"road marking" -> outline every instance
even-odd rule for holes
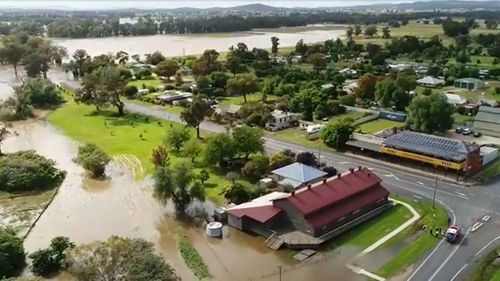
[[[385,175],[383,175],[389,178],[396,177],[397,180],[405,183],[410,184],[424,188],[428,190],[434,190],[434,188],[429,187],[425,185],[418,185],[412,182],[406,181],[407,180],[402,180],[398,178],[394,175],[392,176],[389,174]],[[469,200],[470,199],[466,196],[463,196],[455,193],[442,190],[441,191],[438,187],[437,192],[440,193],[446,194],[450,195],[467,200]],[[407,189],[405,189],[414,192],[416,191]],[[393,185],[396,185],[394,182]]]
[[[456,245],[452,252],[448,256],[441,264],[428,281],[432,281],[440,272],[441,270],[446,264],[453,256],[460,247],[463,242],[465,241],[467,236],[468,236],[470,229],[468,229],[466,233],[458,245]]]
[[[483,223],[479,222],[476,222],[472,227],[471,231],[474,232],[476,231],[483,226]]]
[[[487,215],[485,216],[483,216],[482,220],[486,222],[488,222],[491,218],[491,216]]]
[[[466,194],[465,194],[461,192],[456,192],[456,194],[466,197]]]
[[[423,197],[416,195],[412,195],[412,197],[413,197],[420,200],[421,199],[423,199]]]
[[[483,247],[475,254],[475,257],[479,256],[483,251],[496,241],[500,239],[500,236],[498,236],[489,242]]]
[[[420,185],[425,185],[423,182],[418,181],[416,182]]]
[[[454,275],[450,281],[454,281],[456,277],[458,277],[461,272],[468,266],[467,262],[466,264],[464,264],[458,272]]]
[[[350,164],[350,162],[344,161],[340,162],[339,163],[339,164],[344,165]]]

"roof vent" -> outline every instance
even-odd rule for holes
[[[350,173],[353,173],[354,172],[354,168],[349,168]]]
[[[292,190],[291,193],[292,196],[296,195],[295,194],[295,190]]]
[[[371,173],[369,173],[368,172],[367,177],[370,177],[371,175]]]
[[[341,177],[341,173],[338,173],[337,176],[338,179],[342,178]]]
[[[312,186],[310,185],[312,184],[308,184],[307,187],[308,190],[310,190]]]
[[[362,168],[362,166],[358,166],[358,170],[359,172]]]
[[[327,183],[327,179],[325,177],[323,180],[323,184],[326,184]]]

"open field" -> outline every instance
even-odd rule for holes
[[[437,204],[435,208],[432,207],[432,203],[429,201],[420,201],[416,202],[410,199],[392,195],[396,199],[403,201],[413,206],[421,216],[419,222],[406,229],[388,242],[383,246],[388,247],[406,239],[408,237],[416,233],[420,232],[416,238],[401,249],[397,255],[391,261],[387,263],[378,270],[377,274],[384,277],[388,277],[396,275],[415,262],[434,246],[440,239],[429,234],[429,229],[435,229],[438,227],[445,230],[448,225],[448,215],[444,208]],[[426,230],[419,230],[424,226],[426,226]]]
[[[97,113],[93,106],[79,105],[68,99],[65,104],[49,115],[48,120],[65,134],[81,143],[89,142],[94,143],[113,156],[124,155],[131,155],[137,158],[138,162],[131,167],[134,171],[138,171],[135,175],[139,180],[154,170],[150,158],[152,149],[162,144],[169,129],[173,127],[185,127],[181,124],[134,114],[128,114],[122,117],[117,117],[115,111],[105,110]],[[221,172],[209,168],[210,178],[206,183],[206,192],[209,199],[217,203],[222,203],[223,199],[220,194],[221,190],[229,183]],[[190,163],[190,160],[170,152],[170,161],[172,165],[178,162]],[[195,173],[202,169],[199,158],[194,165]],[[250,184],[245,181],[239,181],[246,185]],[[189,130],[194,138],[194,130]],[[207,136],[207,132],[202,132],[202,136]]]
[[[400,122],[389,120],[382,119],[379,119],[365,123],[359,125],[358,128],[361,132],[361,133],[370,134],[376,133],[384,130],[391,129],[395,127],[400,127],[404,126],[405,122]]]

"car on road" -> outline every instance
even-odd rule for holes
[[[459,240],[458,239],[460,235],[460,227],[457,225],[453,225],[448,228],[448,229],[445,236],[446,241],[447,241],[450,243],[454,243]]]
[[[477,138],[480,137],[481,137],[482,133],[481,135],[481,132],[475,132],[474,131],[473,136]]]
[[[466,129],[463,129],[462,134],[464,135],[468,135],[472,134],[472,129],[468,128],[464,128]]]
[[[458,128],[455,128],[455,133],[459,133],[458,134],[463,132],[463,128],[460,127],[456,127]]]

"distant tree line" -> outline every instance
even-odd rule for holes
[[[119,18],[115,16],[106,18],[97,15],[93,17],[89,15],[82,17],[70,17],[54,16],[50,18],[20,18],[8,24],[4,23],[0,24],[0,34],[7,35],[15,31],[23,31],[33,35],[45,35],[43,25],[47,25],[47,35],[53,37],[76,38],[147,35],[160,34],[179,34],[225,32],[245,31],[257,28],[273,28],[285,26],[289,27],[323,23],[350,24],[363,24],[367,25],[385,22],[390,22],[392,27],[396,27],[403,23],[413,19],[426,18],[434,18],[442,16],[450,16],[450,13],[434,12],[402,13],[398,14],[377,14],[334,12],[326,13],[300,13],[283,16],[274,15],[258,16],[250,16],[230,15],[206,17],[207,16],[177,17],[170,16],[154,19],[149,15],[138,18],[137,23],[120,23]],[[461,17],[476,18],[484,18],[490,22],[500,17],[500,11],[483,11],[481,12],[472,12],[460,14]]]

